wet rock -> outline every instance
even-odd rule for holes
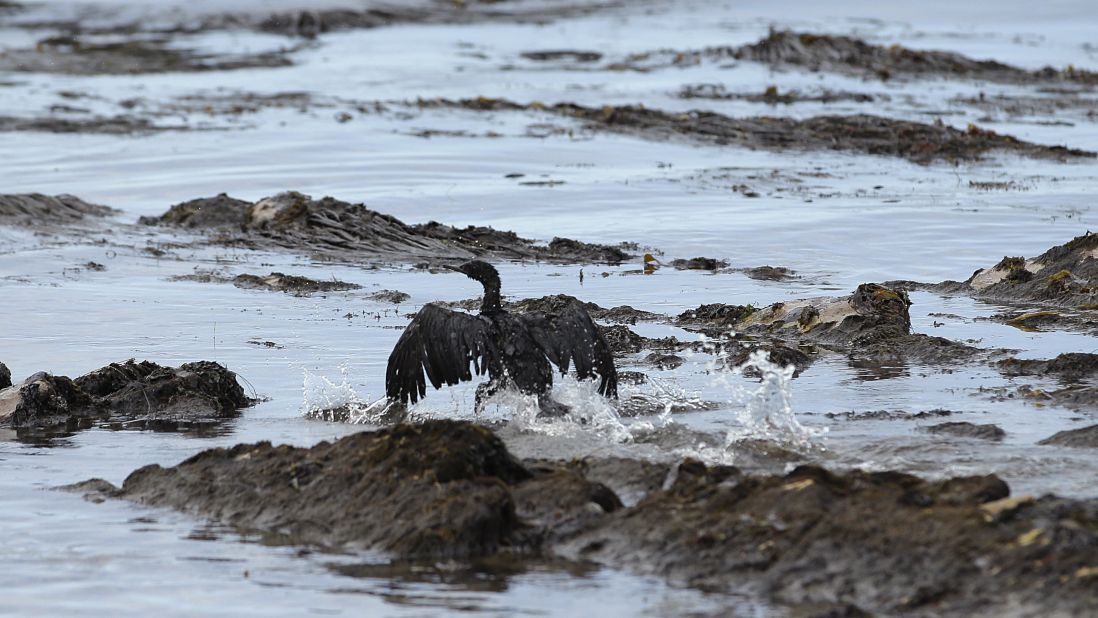
[[[14,385],[0,391],[0,424],[16,429],[65,427],[71,430],[89,425],[91,420],[101,415],[91,397],[84,393],[70,378],[37,372],[18,385]]]
[[[690,259],[678,259],[672,260],[670,264],[676,269],[681,270],[702,270],[715,271],[728,266],[728,262],[713,258],[697,257]]]
[[[588,311],[597,320],[612,322],[622,324],[635,324],[639,321],[653,321],[665,319],[667,317],[657,313],[636,309],[628,305],[622,305],[607,309],[601,308]]]
[[[750,475],[739,469],[687,460],[676,467],[612,458],[562,463],[542,460],[516,461],[490,430],[467,422],[436,420],[357,434],[307,449],[258,443],[206,450],[174,467],[147,466],[131,473],[120,490],[98,480],[69,487],[96,497],[119,497],[154,506],[175,508],[251,531],[262,531],[280,542],[382,551],[397,559],[467,558],[504,552],[535,551],[668,577],[674,581],[714,591],[760,593],[781,604],[855,605],[873,613],[931,615],[1010,611],[1084,615],[1098,607],[1098,595],[1088,579],[1098,541],[1098,502],[1047,498],[1008,499],[1009,488],[995,476],[953,478],[934,482],[895,472],[836,474],[814,466],[799,466],[786,476]],[[609,484],[631,497],[624,505]]]
[[[1088,233],[1077,237],[1065,244],[1052,248],[1035,258],[1007,257],[993,267],[979,270],[965,282],[965,290],[981,299],[1014,302],[1036,302],[1051,306],[1085,306],[1095,303],[1096,293],[1089,281],[1098,278],[1098,234]]]
[[[535,524],[547,532],[550,538],[558,539],[570,537],[595,523],[606,514],[622,508],[622,504],[617,495],[603,484],[591,481],[575,471],[554,462],[536,462],[527,460],[522,463],[533,474],[533,478],[513,488],[516,514],[524,521]]]
[[[1043,499],[1017,509],[1010,518],[988,521],[981,506],[1008,496],[1006,484],[994,477],[970,477],[932,483],[897,472],[835,474],[805,465],[785,476],[752,477],[730,467],[709,467],[693,460],[681,463],[670,489],[653,492],[633,506],[611,513],[599,525],[558,547],[563,555],[611,564],[631,564],[635,570],[662,575],[691,586],[728,591],[761,590],[784,603],[838,602],[885,614],[934,615],[992,610],[1068,614],[1098,607],[1098,596],[1086,577],[1097,541],[1098,503]],[[1077,597],[1061,594],[1050,600],[1046,590],[1068,586]]]
[[[689,346],[673,337],[667,337],[658,339],[641,336],[624,325],[617,324],[609,326],[600,326],[599,330],[607,342],[612,352],[617,356],[635,354],[645,349],[656,350],[678,350]]]
[[[869,367],[901,367],[910,362],[933,364],[946,364],[969,360],[980,354],[991,355],[1005,353],[1000,350],[981,350],[944,338],[910,333],[909,299],[905,291],[876,284],[862,284],[849,297],[809,299],[778,303],[762,308],[715,304],[685,312],[676,319],[676,325],[717,338],[727,338],[730,331],[753,337],[780,341],[793,348],[809,345],[818,346],[847,354],[852,364]],[[803,364],[805,359],[790,357],[796,362]]]
[[[1077,353],[1064,353],[1051,360],[1038,360],[1011,358],[997,362],[997,366],[1004,375],[1010,376],[1047,375],[1051,374],[1067,382],[1077,382],[1083,379],[1098,376],[1098,354],[1075,352]]]
[[[569,466],[580,471],[584,478],[601,484],[613,491],[624,505],[631,506],[650,493],[661,489],[671,469],[667,463],[617,457],[589,457],[582,460],[570,462]]]
[[[975,424],[968,422],[947,422],[925,427],[923,430],[932,434],[940,434],[994,441],[1000,441],[1006,436],[1006,432],[995,424]]]
[[[115,209],[86,202],[77,197],[65,194],[54,196],[35,194],[0,194],[0,224],[9,225],[34,226],[46,223],[53,224],[70,224],[80,222],[90,218],[102,218],[117,213]]]
[[[12,386],[11,373],[9,368],[4,364],[0,361],[0,390],[5,389]]]
[[[743,269],[742,272],[751,279],[771,281],[783,281],[795,278],[793,271],[785,267],[774,267],[766,265],[762,266]]]
[[[661,353],[657,352],[653,352],[645,357],[644,362],[649,364],[659,369],[668,370],[678,369],[685,361],[682,357],[674,354]]]
[[[248,223],[248,210],[253,204],[233,198],[224,193],[214,197],[191,200],[171,207],[165,214],[158,217],[142,216],[138,222],[145,225],[158,225],[197,229],[222,228],[242,228]]]
[[[299,296],[322,292],[345,291],[362,288],[357,284],[334,280],[326,281],[320,281],[294,275],[288,275],[278,272],[273,272],[268,275],[262,276],[243,274],[236,276],[232,281],[237,288],[279,291]]]
[[[374,432],[364,432],[308,448],[274,446],[266,442],[204,451],[175,467],[146,466],[131,474],[116,495],[145,504],[176,508],[248,530],[259,530],[293,543],[385,551],[396,558],[443,558],[466,557],[537,548],[549,534],[562,535],[621,507],[612,491],[556,465],[537,465],[528,469],[511,456],[499,438],[486,428],[466,422],[435,420],[416,425],[404,424]]]
[[[743,365],[751,355],[760,350],[766,351],[768,361],[784,368],[790,366],[794,367],[794,377],[798,376],[813,363],[814,358],[800,350],[775,341],[762,344],[736,341],[727,343],[722,346],[722,357],[727,367],[734,367]],[[744,375],[755,377],[760,375],[758,370],[752,366],[744,369]]]
[[[593,244],[565,238],[554,237],[548,245],[548,252],[558,260],[574,262],[594,262],[612,264],[618,264],[628,259],[632,256],[618,247]]]
[[[115,363],[75,379],[76,386],[96,400],[98,406],[107,410],[112,418],[131,417],[155,420],[176,418],[191,419],[234,416],[238,410],[254,403],[245,395],[234,373],[217,363],[206,361],[186,363],[177,368],[166,367],[147,361],[137,362],[131,359],[123,363]]]
[[[371,293],[366,296],[369,299],[379,302],[383,302],[395,304],[400,304],[410,299],[410,295],[406,293],[396,290],[382,290]]]
[[[49,37],[38,41],[34,48],[8,49],[0,56],[0,71],[69,74],[76,75],[137,74],[175,72],[221,71],[247,68],[288,66],[292,64],[288,56],[289,50],[280,50],[268,52],[218,55],[206,54],[179,46],[167,37],[131,37],[121,41],[95,42],[87,38],[61,35]]]
[[[708,329],[717,328],[725,328],[733,326],[739,323],[755,312],[755,308],[750,305],[731,305],[720,303],[704,304],[695,309],[685,311],[676,318],[676,324],[683,326],[703,326]]]
[[[870,115],[820,116],[803,119],[776,117],[735,118],[711,111],[667,112],[642,106],[616,106],[588,107],[571,103],[521,105],[507,100],[482,97],[462,100],[437,99],[416,101],[415,105],[422,108],[456,108],[488,112],[527,111],[556,114],[580,120],[588,130],[617,132],[653,140],[684,139],[697,143],[723,146],[728,145],[779,151],[794,150],[832,150],[898,157],[925,164],[936,160],[953,161],[977,160],[994,151],[1005,151],[1036,158],[1063,160],[1075,158],[1095,158],[1096,152],[1030,143],[972,125],[963,130],[949,127],[941,123],[928,124]]]
[[[1055,445],[1082,448],[1098,448],[1098,425],[1091,426],[1079,429],[1062,431],[1055,434],[1038,442],[1038,444],[1047,445]]]
[[[435,222],[410,226],[393,217],[373,211],[360,204],[352,204],[327,197],[317,200],[296,192],[287,192],[252,203],[233,199],[223,195],[205,200],[195,200],[174,206],[161,217],[142,217],[142,224],[183,227],[205,231],[215,243],[254,248],[304,251],[318,257],[360,263],[364,256],[404,261],[451,261],[481,257],[522,260],[528,259],[558,262],[616,262],[629,256],[620,248],[555,238],[545,247],[509,232],[474,226],[457,228]]]
[[[165,367],[147,361],[137,362],[132,359],[122,363],[114,363],[73,380],[43,373],[35,374],[22,383],[0,391],[0,424],[31,433],[58,428],[69,430],[89,427],[95,420],[123,424],[128,427],[174,430],[207,426],[235,415],[237,410],[253,403],[244,394],[233,373],[217,363],[202,361],[184,364],[178,368]]]
[[[507,303],[506,308],[510,311],[519,313],[538,312],[553,314],[559,313],[575,302],[579,303],[584,309],[593,314],[602,309],[598,304],[580,300],[573,296],[565,294],[557,294],[534,298],[529,298]],[[479,307],[479,298],[476,303]]]

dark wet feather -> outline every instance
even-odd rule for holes
[[[426,394],[426,379],[437,389],[444,385],[454,385],[474,378],[469,368],[472,363],[477,375],[483,374],[487,367],[487,358],[490,354],[488,336],[489,323],[480,317],[458,312],[433,304],[427,304],[420,310],[401,336],[389,357],[386,375],[386,396],[404,403],[415,403]]]
[[[578,302],[572,302],[556,316],[539,313],[529,313],[518,316],[528,327],[528,332],[548,359],[559,368],[562,374],[567,373],[570,366],[574,366],[577,376],[581,379],[587,379],[596,374],[600,377],[599,393],[609,397],[617,397],[617,375],[612,353],[607,343],[585,309]]]

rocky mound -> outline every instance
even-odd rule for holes
[[[119,497],[151,505],[172,507],[294,543],[381,550],[399,559],[471,557],[518,551],[536,551],[658,575],[708,590],[758,593],[778,603],[842,607],[848,616],[871,612],[917,616],[1004,612],[1083,615],[1098,610],[1094,557],[1098,544],[1098,502],[1009,496],[1008,486],[995,476],[963,477],[933,482],[896,472],[838,474],[805,465],[784,476],[750,476],[733,467],[710,467],[690,459],[673,469],[614,460],[518,462],[490,430],[467,422],[437,420],[359,434],[305,448],[256,443],[205,451],[171,468],[150,465],[131,474],[120,489],[97,479],[71,487],[95,497]],[[628,508],[601,479],[631,494]]]
[[[557,238],[543,246],[510,232],[475,226],[457,228],[435,222],[410,226],[394,217],[371,210],[364,205],[344,202],[328,197],[317,200],[296,192],[287,192],[252,203],[224,195],[194,200],[176,205],[159,217],[141,217],[140,222],[147,225],[179,227],[208,232],[216,243],[266,249],[285,249],[306,252],[329,259],[360,262],[365,258],[375,258],[433,262],[471,259],[477,257],[518,260],[539,260],[569,263],[618,263],[630,257],[622,248]]]
[[[68,431],[88,427],[97,420],[131,427],[163,429],[198,428],[234,416],[237,410],[252,404],[236,379],[236,375],[217,363],[202,361],[184,364],[177,368],[166,367],[147,361],[137,362],[132,359],[122,363],[114,363],[73,380],[67,377],[40,373],[34,374],[19,384],[0,390],[0,424],[30,435],[57,430]]]

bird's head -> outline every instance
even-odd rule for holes
[[[460,272],[473,279],[487,286],[494,285],[498,287],[500,280],[497,270],[489,263],[479,260],[472,260],[455,267],[449,266],[450,269]]]

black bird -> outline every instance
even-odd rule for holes
[[[484,261],[472,260],[452,269],[463,273],[485,286],[480,315],[475,315],[451,310],[436,304],[427,304],[417,313],[400,338],[389,357],[386,375],[386,394],[391,400],[414,403],[426,395],[426,377],[435,389],[472,379],[487,372],[490,380],[477,388],[475,409],[479,411],[485,399],[504,387],[513,386],[523,393],[537,395],[543,411],[559,415],[560,406],[546,396],[552,384],[552,362],[564,375],[572,364],[579,378],[584,379],[599,374],[599,394],[613,398],[617,397],[617,373],[609,346],[582,305],[574,301],[556,315],[540,313],[513,314],[503,309],[500,295],[501,281],[496,269]]]

